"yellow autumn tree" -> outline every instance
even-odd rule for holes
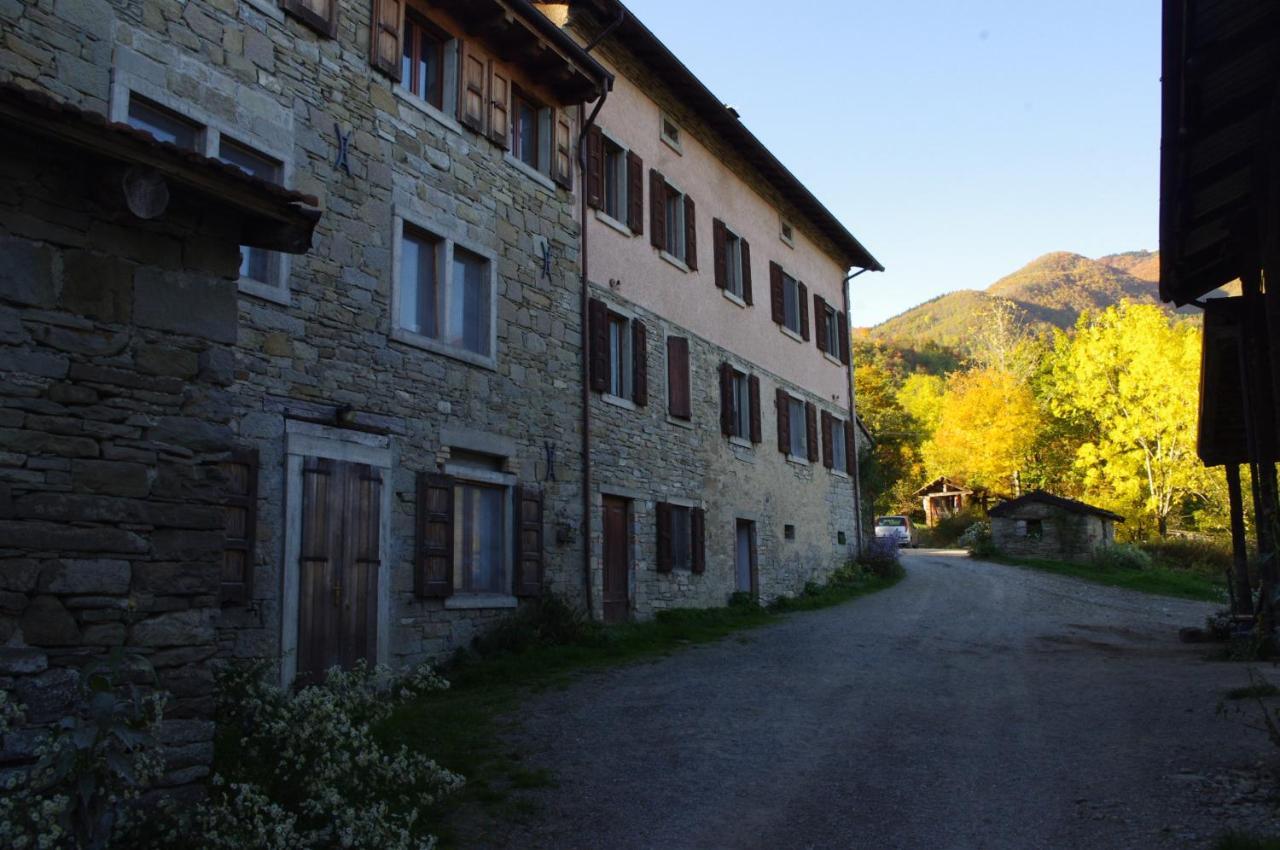
[[[937,427],[923,448],[925,463],[931,475],[943,475],[964,481],[971,486],[981,486],[1008,493],[1014,488],[1014,478],[1033,451],[1039,424],[1037,407],[1030,388],[1012,374],[1000,369],[985,368],[952,375],[942,398]]]

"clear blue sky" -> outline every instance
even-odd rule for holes
[[[1063,249],[1090,256],[1157,247],[1159,132],[1160,14],[1157,0],[716,0],[628,0],[628,6],[724,101],[736,107],[747,125],[847,226],[888,270],[856,279],[853,292],[853,324],[872,325],[935,295],[960,288],[982,288],[1044,253]]]

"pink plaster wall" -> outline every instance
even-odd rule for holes
[[[847,405],[848,387],[845,366],[829,361],[817,347],[812,295],[816,292],[841,311],[844,269],[805,236],[802,222],[793,220],[794,249],[781,240],[779,211],[694,138],[689,127],[681,126],[682,153],[678,153],[660,138],[662,108],[620,73],[596,123],[622,146],[635,151],[644,161],[644,235],[628,237],[601,220],[594,210],[588,210],[587,224],[590,279],[600,285],[620,279],[619,295],[675,322],[775,374],[824,397]],[[686,272],[665,261],[650,241],[649,170],[655,168],[696,202],[698,272]],[[717,217],[750,242],[753,306],[744,308],[727,298],[715,287],[712,222]],[[811,339],[799,343],[771,321],[769,263],[773,260],[808,287]]]

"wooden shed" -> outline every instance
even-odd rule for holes
[[[1016,499],[1004,502],[989,511],[993,544],[1004,555],[1072,560],[1086,560],[1097,550],[1114,543],[1114,524],[1125,520],[1119,515],[1085,503],[1056,496],[1042,491],[1034,491]]]
[[[914,497],[921,499],[927,527],[934,527],[942,520],[956,515],[976,504],[987,505],[987,492],[979,488],[969,488],[946,477],[941,476],[915,492]]]

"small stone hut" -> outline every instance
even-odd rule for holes
[[[993,543],[1000,552],[1010,555],[1072,560],[1082,560],[1090,557],[1096,550],[1114,543],[1114,523],[1124,521],[1123,517],[1100,508],[1040,491],[1036,491],[1003,503],[989,510]]]

